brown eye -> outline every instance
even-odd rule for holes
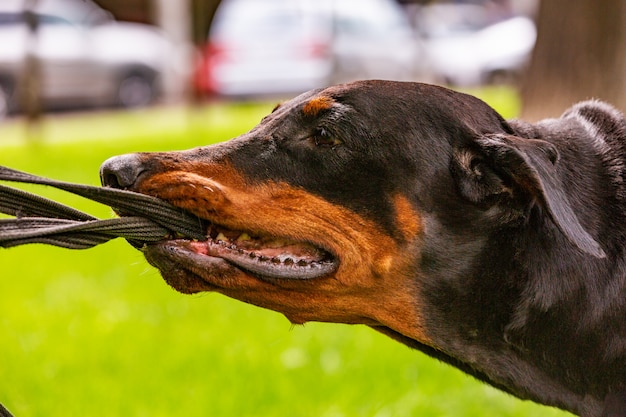
[[[341,144],[342,142],[327,131],[322,128],[321,129],[317,129],[315,133],[311,137],[317,147],[326,147],[333,148]]]

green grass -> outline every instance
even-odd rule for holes
[[[172,291],[140,254],[121,240],[85,251],[73,251],[37,245],[0,250],[0,401],[18,417],[120,416],[224,416],[285,417],[520,416],[554,417],[568,414],[512,398],[364,327],[313,323],[293,328],[283,316],[214,294],[185,296]],[[11,122],[0,127],[0,164],[66,180],[97,184],[99,163],[110,156],[124,152],[180,149],[227,139],[250,128],[272,108],[272,104],[218,105],[195,111],[158,109],[133,113],[63,116],[45,121],[39,141],[25,142],[22,122]],[[100,216],[110,216],[109,209],[57,192],[47,193]],[[513,110],[515,103],[505,100]]]

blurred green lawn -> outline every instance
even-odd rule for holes
[[[73,251],[38,245],[0,250],[0,401],[18,417],[115,416],[250,416],[301,417],[504,416],[568,416],[562,412],[516,400],[364,327],[313,323],[293,328],[283,316],[213,294],[185,296],[172,291],[142,256],[123,241],[115,241],[87,251]],[[99,163],[110,156],[124,152],[182,149],[228,139],[249,129],[271,110],[273,104],[220,104],[193,111],[178,109],[154,109],[129,113],[98,113],[45,119],[39,140],[24,141],[25,128],[19,120],[0,125],[0,164],[63,180],[97,184]],[[514,92],[482,91],[486,99],[509,117],[518,111]],[[30,187],[105,218],[111,215],[109,209],[59,192]]]

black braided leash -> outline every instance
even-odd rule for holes
[[[85,249],[101,244],[118,237],[126,238],[133,246],[140,248],[146,243],[159,241],[172,236],[183,236],[204,241],[206,228],[201,220],[178,208],[160,199],[133,192],[115,189],[69,183],[44,178],[0,166],[0,180],[14,182],[47,185],[111,206],[119,213],[124,213],[123,217],[107,219],[99,219],[81,211],[46,198],[25,191],[0,184],[0,212],[15,217],[0,219],[0,246],[5,248],[32,243],[42,243],[72,249]],[[14,416],[0,403],[0,417],[12,417]]]
[[[112,207],[124,216],[119,218],[99,219],[81,211],[54,201],[22,190],[0,185],[0,212],[16,218],[0,219],[0,246],[5,248],[32,243],[42,243],[72,249],[85,249],[101,244],[118,237],[126,238],[134,247],[141,247],[144,243],[155,242],[174,235],[201,240],[205,239],[206,227],[200,219],[160,199],[131,191],[69,183],[45,178],[0,166],[0,180],[7,181],[51,186]]]
[[[0,417],[13,417],[13,416],[1,403],[0,406]]]
[[[124,217],[105,219],[99,219],[81,211],[46,198],[25,191],[0,184],[0,212],[15,217],[0,219],[0,246],[5,248],[32,243],[42,243],[72,249],[85,249],[101,244],[118,237],[126,238],[133,246],[140,248],[146,243],[160,241],[172,235],[204,240],[206,227],[201,220],[162,200],[135,192],[63,182],[44,178],[0,166],[0,180],[14,182],[47,185],[111,206],[118,212],[124,213]],[[12,417],[14,416],[0,403],[0,417]]]

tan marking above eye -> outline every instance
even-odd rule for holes
[[[302,111],[305,116],[313,118],[319,116],[323,112],[331,108],[335,102],[331,97],[325,96],[320,96],[312,99],[303,106]]]

